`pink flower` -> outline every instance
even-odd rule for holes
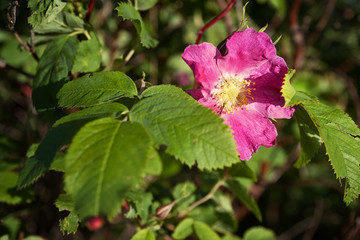
[[[237,150],[242,160],[249,160],[261,145],[268,147],[274,146],[277,133],[276,127],[268,118],[291,118],[294,111],[293,108],[283,107],[285,103],[280,91],[283,84],[285,75],[289,71],[284,59],[276,55],[276,49],[268,35],[250,28],[244,31],[236,32],[226,40],[227,54],[223,57],[218,49],[209,43],[188,46],[183,53],[182,57],[194,72],[194,76],[200,85],[200,89],[193,89],[188,92],[203,105],[212,109],[215,113],[220,114],[232,131],[237,145]]]

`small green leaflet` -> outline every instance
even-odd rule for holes
[[[140,37],[140,40],[143,46],[147,48],[153,48],[157,46],[158,42],[156,39],[152,38],[148,30],[147,31],[147,26],[145,25],[139,12],[131,5],[123,2],[118,4],[120,5],[116,8],[114,9],[118,11],[118,16],[120,16],[124,18],[132,21]]]
[[[199,238],[201,240],[207,240],[211,239],[212,240],[220,240],[220,238],[215,231],[206,224],[202,222],[198,221],[194,221],[194,222],[193,226],[196,234]]]
[[[149,88],[142,94],[141,99],[130,111],[130,120],[133,122],[138,122],[143,124],[152,137],[156,146],[163,144],[167,144],[167,152],[175,156],[182,162],[190,166],[194,165],[196,160],[200,169],[214,169],[232,165],[232,164],[240,161],[233,136],[227,125],[223,124],[223,120],[209,109],[202,106],[193,99],[181,89],[170,85],[163,85]]]
[[[29,24],[30,24],[34,27],[44,22],[48,23],[54,20],[55,18],[62,10],[65,7],[66,3],[61,1],[62,0],[29,0],[28,5],[31,11],[31,15],[28,19]]]
[[[119,211],[123,199],[128,190],[137,185],[141,180],[146,170],[146,163],[152,146],[150,137],[145,130],[140,124],[127,122],[122,123],[121,121],[108,118],[103,118],[91,122],[85,125],[75,136],[68,150],[66,157],[65,188],[71,196],[75,203],[75,211],[79,214],[81,219],[93,216],[107,215],[113,216]]]
[[[298,106],[298,107],[294,115],[295,118],[298,123],[300,134],[301,148],[299,157],[294,166],[298,168],[305,166],[309,162],[310,162],[312,158],[317,152],[322,143],[322,139],[320,138],[318,130],[311,119],[306,111],[302,106]]]
[[[193,229],[194,220],[191,218],[187,218],[183,220],[176,226],[174,233],[172,235],[173,238],[176,239],[185,239],[192,234],[194,230]]]
[[[0,159],[0,202],[6,203],[12,205],[10,204],[30,203],[33,199],[33,194],[29,188],[18,191],[16,187],[19,175],[14,171],[18,165],[10,160]]]
[[[134,235],[131,239],[132,240],[155,240],[155,236],[154,235],[150,229],[143,229],[141,230]]]
[[[21,188],[30,184],[45,173],[50,167],[53,162],[57,152],[63,145],[70,143],[73,137],[80,128],[88,122],[98,118],[107,117],[119,117],[124,112],[128,111],[124,105],[117,103],[108,103],[100,106],[85,109],[68,115],[58,120],[49,131],[33,155],[25,162],[25,166],[20,173],[18,183],[18,187]]]
[[[65,84],[60,90],[57,96],[59,102],[59,106],[64,107],[88,107],[106,102],[113,101],[122,97],[133,97],[137,95],[137,91],[135,83],[127,76],[123,72],[110,71],[108,72],[96,72],[92,74],[88,74]]]
[[[253,227],[249,229],[244,233],[243,240],[275,240],[276,238],[275,234],[269,229],[265,228],[261,226],[256,226],[258,227]]]
[[[158,1],[159,0],[137,0],[136,2],[135,0],[135,5],[137,2],[137,6],[135,6],[137,10],[144,11],[149,9],[153,7]]]
[[[78,45],[78,41],[76,37],[72,37],[65,35],[57,38],[50,43],[45,50],[39,61],[36,74],[33,83],[33,103],[38,111],[50,109],[54,109],[57,105],[56,95],[62,86],[68,79],[68,74],[72,67]]]
[[[101,46],[94,32],[90,32],[91,39],[83,41],[80,42],[71,72],[73,73],[78,72],[92,72],[97,70],[100,66],[102,58],[101,57]]]

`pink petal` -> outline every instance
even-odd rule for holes
[[[262,65],[266,60],[276,57],[276,49],[270,38],[266,33],[260,32],[255,31],[252,27],[243,31],[237,32],[232,35],[227,41],[226,46],[228,51],[227,55],[223,57],[223,59],[218,62],[219,69],[223,72],[230,74],[238,74],[247,75],[249,70],[256,68]]]
[[[199,100],[201,98],[203,98],[202,91],[199,89],[190,89],[186,91],[187,93],[191,95],[194,99]]]
[[[282,119],[283,118],[290,119],[295,111],[295,109],[290,107],[284,107],[267,103],[261,103],[255,102],[257,103],[252,103],[247,105],[246,108],[248,111],[254,111],[258,113],[262,116],[266,118]]]
[[[198,45],[192,45],[187,47],[182,55],[182,57],[184,60],[190,67],[193,70],[195,79],[197,79],[201,86],[201,88],[205,90],[210,93],[212,89],[218,80],[221,75],[216,63],[217,58],[221,57],[220,52],[211,44],[206,42]]]
[[[271,103],[277,105],[284,105],[285,102],[282,96],[280,91],[284,81],[285,75],[288,71],[287,65],[284,60],[280,57],[274,57],[274,58],[267,60],[260,66],[250,71],[248,77],[254,85],[250,85],[255,89],[251,94],[255,102]]]
[[[238,147],[237,150],[242,160],[249,160],[252,156],[259,148],[262,145],[266,147],[270,147],[275,145],[275,140],[277,135],[277,131],[275,127],[272,122],[268,119],[264,117],[256,111],[251,111],[244,108],[230,114],[225,114],[221,116],[225,121],[226,125],[227,123],[233,131],[234,138]]]

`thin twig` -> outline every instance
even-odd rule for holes
[[[322,16],[317,24],[315,28],[315,30],[310,37],[308,45],[310,46],[314,44],[318,38],[320,34],[326,26],[335,7],[336,3],[337,0],[328,0],[327,5],[326,3],[325,9]]]
[[[33,75],[26,72],[21,69],[8,64],[7,64],[5,60],[1,59],[0,60],[0,68],[6,69],[5,68],[13,70],[21,74],[22,74],[27,77],[31,78],[35,77]]]
[[[185,216],[191,211],[198,206],[202,204],[212,198],[216,191],[224,184],[224,180],[219,180],[210,191],[207,195],[195,202],[186,209],[181,213],[179,215],[180,218],[183,218]]]
[[[235,28],[233,21],[231,16],[227,14],[224,15],[224,20],[227,31],[228,34],[232,33]],[[217,0],[218,3],[221,9],[225,9],[227,5],[226,2],[226,0]]]
[[[86,17],[85,18],[86,22],[89,22],[91,14],[94,8],[95,2],[95,0],[90,0],[88,10],[86,14]]]
[[[299,25],[298,18],[299,11],[301,3],[301,0],[294,0],[291,8],[289,16],[290,28],[292,35],[292,40],[294,41],[295,45],[295,51],[293,59],[293,68],[295,69],[299,69],[303,66],[305,49],[305,38],[304,33],[301,29]]]
[[[198,37],[196,41],[196,44],[199,44],[201,40],[202,36],[206,30],[214,24],[224,16],[234,5],[237,1],[238,0],[232,0],[224,10],[217,16],[208,23],[197,33]]]
[[[30,46],[27,44],[23,42],[19,35],[15,30],[16,18],[16,7],[18,7],[20,6],[18,2],[19,1],[14,1],[11,3],[9,3],[6,9],[6,14],[8,21],[8,27],[10,31],[12,31],[15,37],[20,44],[25,50],[31,54],[36,61],[39,61],[39,57],[37,55],[35,51],[34,40],[34,33],[31,27],[30,30]]]

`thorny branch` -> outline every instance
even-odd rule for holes
[[[36,61],[39,61],[39,58],[35,52],[34,39],[35,36],[32,28],[30,28],[30,44],[26,43],[23,42],[19,35],[15,30],[16,18],[16,8],[20,6],[18,1],[16,0],[10,3],[9,3],[6,9],[6,14],[8,22],[8,27],[10,31],[12,31],[15,37],[22,47],[32,55]]]

